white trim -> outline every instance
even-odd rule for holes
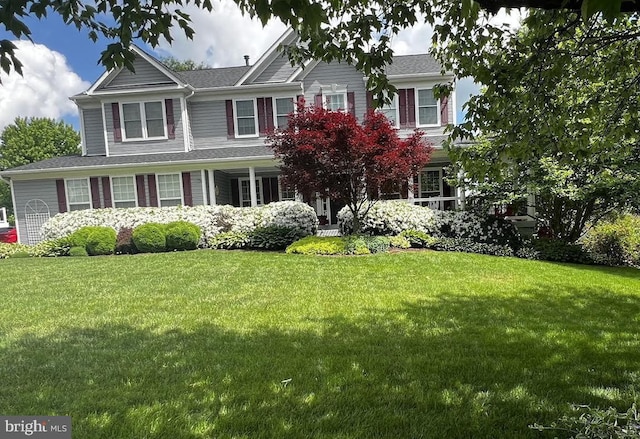
[[[64,181],[65,189],[65,193],[67,212],[71,212],[73,210],[71,209],[72,203],[70,202],[70,198],[68,190],[68,181],[73,180],[85,180],[87,184],[87,188],[89,197],[88,205],[89,204],[88,209],[93,209],[93,202],[91,190],[90,177],[80,177],[78,178],[65,178]],[[87,203],[73,203],[73,205],[84,205]]]
[[[208,172],[210,199],[210,205],[214,206],[217,205],[217,202],[215,190],[216,189],[215,184],[215,177],[214,170],[210,169],[209,168]]]
[[[149,87],[120,89],[99,91],[90,94],[91,97],[99,98],[103,97],[110,98],[117,98],[120,96],[124,97],[133,95],[144,94],[155,94],[171,92],[175,95],[175,92],[184,92],[184,90],[189,88],[175,85],[170,86],[158,87]],[[137,84],[138,87],[145,84]],[[132,87],[137,86],[132,84]]]
[[[14,216],[16,231],[18,242],[19,243],[21,243],[20,232],[20,227],[19,220],[18,209],[16,201],[16,192],[14,188],[13,180],[9,180],[10,189],[11,193],[12,201],[14,212]]]
[[[249,183],[250,191],[251,207],[258,207],[258,199],[255,170],[255,167],[249,167]],[[261,183],[258,185],[261,186]]]
[[[396,93],[392,98],[395,110],[395,114],[394,116],[395,122],[392,126],[395,128],[399,129],[400,128],[400,124],[399,101],[399,95]],[[383,108],[376,108],[377,113],[378,112],[383,112]]]
[[[348,92],[346,86],[342,86],[335,84],[329,85],[321,86],[322,103],[324,109],[332,111],[338,111],[340,110],[345,113],[349,112]],[[328,97],[331,96],[339,96],[339,95],[343,96],[344,103],[344,108],[340,108],[337,110],[331,110],[328,106]]]
[[[299,81],[303,81],[314,68],[318,66],[322,62],[319,60],[314,60],[308,61],[301,67],[300,67],[288,78],[286,82],[293,82],[293,80],[297,78]]]
[[[189,130],[189,124],[187,108],[186,97],[180,97],[181,115],[183,131],[184,151],[187,152],[191,150],[191,146]],[[175,128],[175,114],[174,116],[174,130]]]
[[[451,99],[450,98],[449,104],[452,105],[452,112],[453,116],[452,119],[452,123],[455,127],[458,123],[457,122],[457,104],[456,93],[457,83],[454,79],[452,90],[450,95]]]
[[[105,145],[105,156],[108,157],[110,156],[109,143],[107,126],[105,108],[104,110],[105,105],[109,105],[110,108],[110,104],[102,102],[101,103],[102,110],[103,130]]]
[[[242,86],[244,82],[255,75],[257,78],[275,59],[274,55],[278,54],[280,45],[290,38],[292,43],[297,37],[297,35],[293,29],[289,28],[266,50],[258,60],[233,86]]]
[[[146,100],[142,101],[132,100],[122,100],[118,102],[120,113],[120,122],[122,142],[136,142],[162,140],[168,140],[167,118],[166,113],[166,104],[164,99],[159,100]],[[147,124],[145,104],[149,103],[160,103],[162,115],[164,135],[162,136],[158,136],[148,137]],[[127,138],[123,105],[138,104],[140,111],[140,118],[142,137]]]
[[[289,199],[285,200],[283,200],[283,189],[282,178],[279,174],[277,177],[278,185],[278,197],[279,201],[294,201],[298,200],[299,195],[297,191],[294,187],[294,196],[293,200]]]
[[[182,172],[173,172],[171,173],[156,173],[155,176],[156,193],[157,195],[158,207],[162,207],[162,200],[160,195],[159,184],[159,177],[162,176],[174,175],[178,175],[178,179],[180,187],[180,201],[181,199],[180,205],[184,206],[184,193],[182,177]],[[165,200],[174,200],[177,198],[165,198]]]
[[[202,168],[201,173],[201,185],[203,200],[203,205],[207,205],[207,192],[206,187],[207,183],[206,179],[207,177],[206,170]]]
[[[234,138],[255,138],[259,137],[258,115],[257,100],[256,98],[252,98],[248,99],[233,99],[234,121]],[[255,134],[245,134],[243,135],[239,134],[238,123],[238,117],[237,102],[245,102],[248,101],[252,101],[253,105],[253,113],[254,126]],[[241,117],[244,119],[248,119],[248,117]]]
[[[83,108],[79,107],[78,108],[79,112],[80,126],[81,148],[82,157],[87,155],[86,142],[85,130],[84,119],[84,112]]]
[[[252,178],[248,177],[238,177],[238,188],[239,196],[238,196],[240,207],[249,207],[247,206],[243,206],[243,201],[249,201],[251,206],[253,207],[264,204],[262,177],[256,177],[254,172],[254,178],[253,178],[255,190],[252,194],[251,185]],[[253,200],[244,200],[242,194],[242,182],[248,181],[250,186],[250,195],[256,195],[256,203],[257,204],[253,205]],[[251,176],[251,168],[249,168]]]
[[[111,199],[112,207],[117,208],[116,203],[113,186],[113,178],[130,178],[133,180],[134,188],[134,200],[122,200],[117,202],[128,202],[135,201],[135,207],[139,207],[138,195],[137,190],[137,184],[136,180],[135,175],[113,175],[109,177],[109,182],[111,194]]]
[[[415,103],[415,115],[416,127],[421,128],[429,127],[429,128],[441,126],[441,102],[440,98],[436,98],[436,109],[437,123],[433,124],[420,124],[419,111],[420,108],[419,103],[419,92],[425,90],[430,90],[433,94],[433,87],[430,88],[426,87],[419,88],[415,87],[414,89],[415,97],[414,95]]]

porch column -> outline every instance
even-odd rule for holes
[[[536,216],[535,195],[533,194],[529,194],[527,198],[527,215],[531,216],[533,218],[537,217]]]
[[[253,167],[249,167],[249,178],[250,186],[251,206],[255,208],[258,204],[257,191],[256,183],[255,168]]]
[[[465,206],[465,203],[466,191],[464,186],[460,187],[456,187],[456,195],[458,199],[458,207],[462,208],[462,210]],[[461,182],[463,181],[464,173],[462,169],[458,171],[458,181]]]
[[[217,204],[216,195],[215,185],[214,170],[209,169],[211,170],[208,170],[209,190],[210,205],[214,206]]]
[[[412,202],[413,202],[414,198],[415,198],[414,191],[414,180],[413,178],[409,178],[408,181],[408,194],[407,199]]]

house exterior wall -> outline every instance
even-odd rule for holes
[[[226,112],[225,101],[216,100],[210,101],[199,101],[189,102],[188,106],[191,125],[191,132],[193,139],[194,149],[203,149],[236,145],[235,139],[228,139],[226,120]]]
[[[181,152],[185,151],[184,134],[182,119],[181,101],[178,97],[174,97],[172,101],[175,132],[175,139],[151,140],[133,140],[116,142],[114,138],[114,120],[111,102],[103,104],[103,108],[105,117],[108,146],[110,156],[117,156],[160,153]],[[161,100],[164,102],[165,97],[140,97],[137,101],[143,101]],[[124,126],[121,121],[120,126]],[[123,115],[120,115],[121,120]]]
[[[253,82],[256,83],[279,82],[284,82],[295,72],[296,68],[292,67],[287,56],[281,53]]]
[[[99,89],[107,89],[120,88],[128,86],[137,85],[173,84],[174,82],[143,58],[137,57],[133,64],[136,73],[132,72],[125,68],[109,83]]]
[[[231,195],[231,190],[230,175],[227,173],[222,171],[216,170],[214,173],[214,177],[215,185],[218,191],[216,195],[216,204],[221,205],[232,204]]]
[[[83,120],[85,148],[87,156],[102,156],[106,155],[103,119],[101,108],[82,109]]]
[[[56,179],[48,179],[44,180],[14,181],[12,183],[15,200],[14,213],[18,224],[19,240],[23,243],[28,243],[27,227],[25,213],[27,203],[31,200],[42,200],[47,206],[51,217],[59,213],[56,183]]]

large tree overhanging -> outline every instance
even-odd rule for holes
[[[292,61],[301,62],[306,59],[339,60],[351,63],[369,77],[369,88],[382,97],[387,90],[393,90],[384,73],[385,65],[391,61],[391,37],[400,30],[414,25],[421,18],[433,25],[444,23],[435,27],[434,44],[477,37],[472,29],[476,25],[482,6],[494,12],[497,7],[537,6],[541,2],[547,7],[582,7],[585,17],[601,11],[612,17],[631,6],[638,9],[638,3],[627,0],[554,0],[415,0],[387,2],[389,0],[358,0],[347,2],[340,0],[300,0],[293,2],[286,0],[234,0],[242,11],[266,23],[272,19],[277,19],[299,31],[303,43],[290,53]],[[104,0],[85,2],[81,0],[1,0],[0,5],[0,26],[15,37],[31,39],[31,31],[22,19],[29,16],[41,19],[54,14],[59,14],[68,25],[87,31],[89,38],[95,41],[102,35],[113,42],[101,53],[100,62],[107,68],[118,66],[133,68],[134,53],[128,47],[137,39],[155,48],[162,39],[171,42],[177,29],[191,39],[194,33],[190,16],[183,8],[191,5],[211,12],[214,8],[211,0],[155,0],[151,2]],[[0,66],[4,72],[22,72],[22,65],[16,55],[16,47],[9,39],[0,40]]]
[[[636,14],[611,24],[596,17],[585,23],[576,13],[537,11],[529,14],[519,32],[494,41],[476,55],[484,60],[482,64],[462,63],[460,68],[469,71],[484,86],[480,95],[472,97],[467,104],[467,122],[452,128],[453,138],[474,138],[479,131],[488,137],[467,147],[451,146],[452,161],[466,172],[464,183],[478,190],[489,201],[509,201],[535,193],[538,218],[554,238],[572,242],[580,237],[586,225],[613,210],[624,208],[638,202],[640,190],[640,101],[640,40],[626,37],[638,33],[640,20]]]

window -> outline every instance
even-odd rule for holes
[[[133,176],[127,176],[125,177],[111,177],[113,203],[114,207],[119,208],[137,207],[137,201],[135,181]]]
[[[434,96],[432,89],[420,89],[418,92],[418,125],[422,126],[433,125],[439,125],[439,102]]]
[[[235,101],[236,111],[236,116],[235,120],[236,126],[236,132],[238,137],[247,136],[256,136],[258,131],[256,116],[256,106],[254,100],[239,100]]]
[[[277,129],[283,129],[287,128],[288,124],[288,115],[294,112],[294,102],[293,98],[275,98],[275,119],[276,117],[275,124]]]
[[[279,200],[282,201],[296,201],[297,199],[295,188],[288,187],[284,186],[283,182],[281,178],[282,177],[278,177],[279,193]]]
[[[379,112],[384,114],[394,127],[399,127],[398,107],[397,105],[398,97],[394,96],[389,104],[386,104],[379,109],[378,110]]]
[[[240,201],[240,207],[251,207],[251,202],[250,179],[240,179],[239,181],[240,189],[239,187]],[[261,177],[256,179],[257,203],[258,205],[262,205],[262,181]]]
[[[323,98],[325,105],[325,109],[332,111],[346,111],[347,109],[346,101],[347,101],[346,97],[346,93],[341,92],[339,93],[333,93],[323,94]]]
[[[71,179],[65,180],[68,206],[70,211],[89,209],[91,208],[91,197],[89,187],[89,180],[85,178],[81,179]]]
[[[171,206],[184,205],[182,197],[182,183],[180,174],[162,174],[157,176],[157,183],[159,203],[160,207]]]
[[[442,180],[441,169],[425,169],[420,174],[420,198],[439,197],[442,195]]]
[[[155,139],[159,139],[166,138],[165,128],[166,124],[164,108],[162,101],[155,101],[151,102],[145,102],[125,103],[121,104],[124,129],[124,140]]]

